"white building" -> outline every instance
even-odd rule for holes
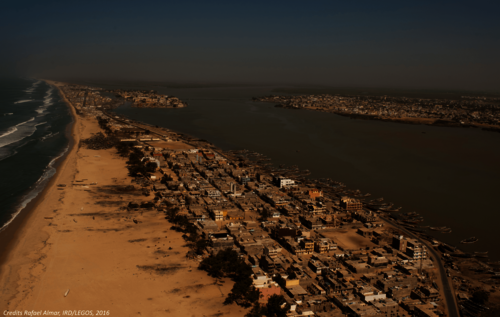
[[[288,178],[286,178],[282,176],[279,176],[274,178],[274,181],[277,187],[278,186],[280,188],[287,187],[295,184],[296,183],[292,180]]]

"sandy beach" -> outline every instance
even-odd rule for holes
[[[153,196],[145,197],[127,174],[125,159],[116,154],[116,150],[90,150],[78,146],[80,140],[101,131],[95,119],[78,116],[70,105],[75,120],[72,129],[73,145],[60,165],[50,183],[31,205],[31,209],[23,210],[24,216],[11,230],[14,235],[2,256],[0,276],[0,307],[2,311],[56,311],[73,310],[92,311],[94,315],[109,311],[110,316],[241,316],[246,312],[236,305],[223,306],[222,302],[232,287],[231,280],[219,285],[203,271],[198,271],[198,261],[186,258],[187,248],[181,234],[169,229],[171,225],[166,221],[163,213],[155,210],[129,211],[125,208],[128,203],[151,200]],[[124,189],[130,185],[135,185],[136,190]],[[47,81],[53,85],[61,84]]]

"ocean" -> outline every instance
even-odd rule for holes
[[[42,191],[56,171],[57,162],[68,150],[69,140],[67,132],[72,120],[68,107],[60,97],[57,89],[50,86],[41,80],[15,78],[17,79],[0,79],[0,230],[4,229],[23,210],[26,205]]]

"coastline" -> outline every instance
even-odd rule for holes
[[[126,207],[129,202],[139,203],[154,196],[145,198],[139,188],[130,191],[131,178],[127,175],[126,158],[119,156],[114,149],[94,150],[78,146],[79,141],[101,131],[96,119],[91,116],[81,116],[71,107],[75,119],[72,129],[73,144],[50,182],[24,212],[24,217],[19,219],[10,230],[16,232],[2,258],[0,276],[0,305],[3,311],[56,311],[86,309],[106,315],[126,316],[133,315],[153,316],[169,314],[183,316],[193,312],[204,312],[208,315],[244,315],[244,309],[236,305],[223,305],[225,294],[229,293],[233,283],[228,279],[223,280],[221,285],[217,285],[215,279],[197,269],[199,261],[186,257],[189,250],[180,232],[172,231],[162,211],[153,210],[131,211]],[[88,184],[74,181],[88,179]],[[59,91],[66,102],[64,91]]]
[[[371,120],[406,124],[423,125],[444,127],[463,128],[474,128],[481,129],[486,131],[499,132],[500,134],[500,127],[494,125],[478,124],[462,124],[453,121],[440,119],[431,118],[409,117],[384,117],[372,115],[350,113],[330,110],[326,110],[321,108],[316,108],[312,107],[299,109],[287,106],[279,105],[275,105],[275,107],[294,110],[309,110],[335,114],[340,116],[347,117],[352,119],[367,120]]]
[[[40,229],[40,224],[36,224],[37,206],[45,200],[49,192],[55,190],[55,186],[71,156],[75,154],[75,148],[78,143],[76,139],[77,135],[76,130],[78,119],[74,108],[65,97],[58,86],[52,81],[45,80],[46,83],[58,89],[59,95],[70,109],[72,121],[65,130],[65,133],[68,138],[68,150],[55,162],[54,167],[57,171],[51,178],[41,192],[28,203],[11,222],[7,227],[0,231],[0,245],[4,246],[0,251],[0,285],[5,286],[4,278],[7,276],[7,283],[11,286],[15,284],[19,278],[16,273],[12,276],[12,268],[8,268],[7,264],[19,244],[28,230],[32,230],[33,228]],[[13,292],[12,287],[3,287],[1,295],[0,304],[3,304],[13,296]],[[44,235],[40,231],[40,238]]]

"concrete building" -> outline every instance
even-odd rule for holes
[[[348,211],[355,211],[362,210],[362,202],[357,199],[345,196],[340,199],[340,207]]]
[[[314,200],[315,199],[321,197],[323,197],[323,192],[321,190],[313,189],[311,190],[309,190],[308,194],[310,198]]]
[[[212,213],[212,216],[215,221],[223,221],[224,219],[224,215],[223,211],[219,210],[214,210],[210,213]]]
[[[415,260],[424,259],[428,258],[427,257],[427,247],[425,246],[417,240],[415,239],[408,239],[406,250],[406,255]]]
[[[296,183],[292,180],[288,178],[281,176],[276,176],[278,177],[274,177],[273,181],[277,187],[282,188],[290,186],[295,184]]]
[[[399,236],[393,236],[392,245],[393,248],[401,252],[406,253],[407,241],[402,235],[397,235]]]
[[[376,300],[381,300],[386,299],[386,294],[383,292],[371,286],[366,286],[361,288],[358,292],[358,293],[362,299],[366,302],[370,302]]]
[[[314,248],[315,252],[322,254],[328,253],[337,249],[337,244],[332,241],[328,238],[320,238],[322,239],[315,240],[314,243]]]

